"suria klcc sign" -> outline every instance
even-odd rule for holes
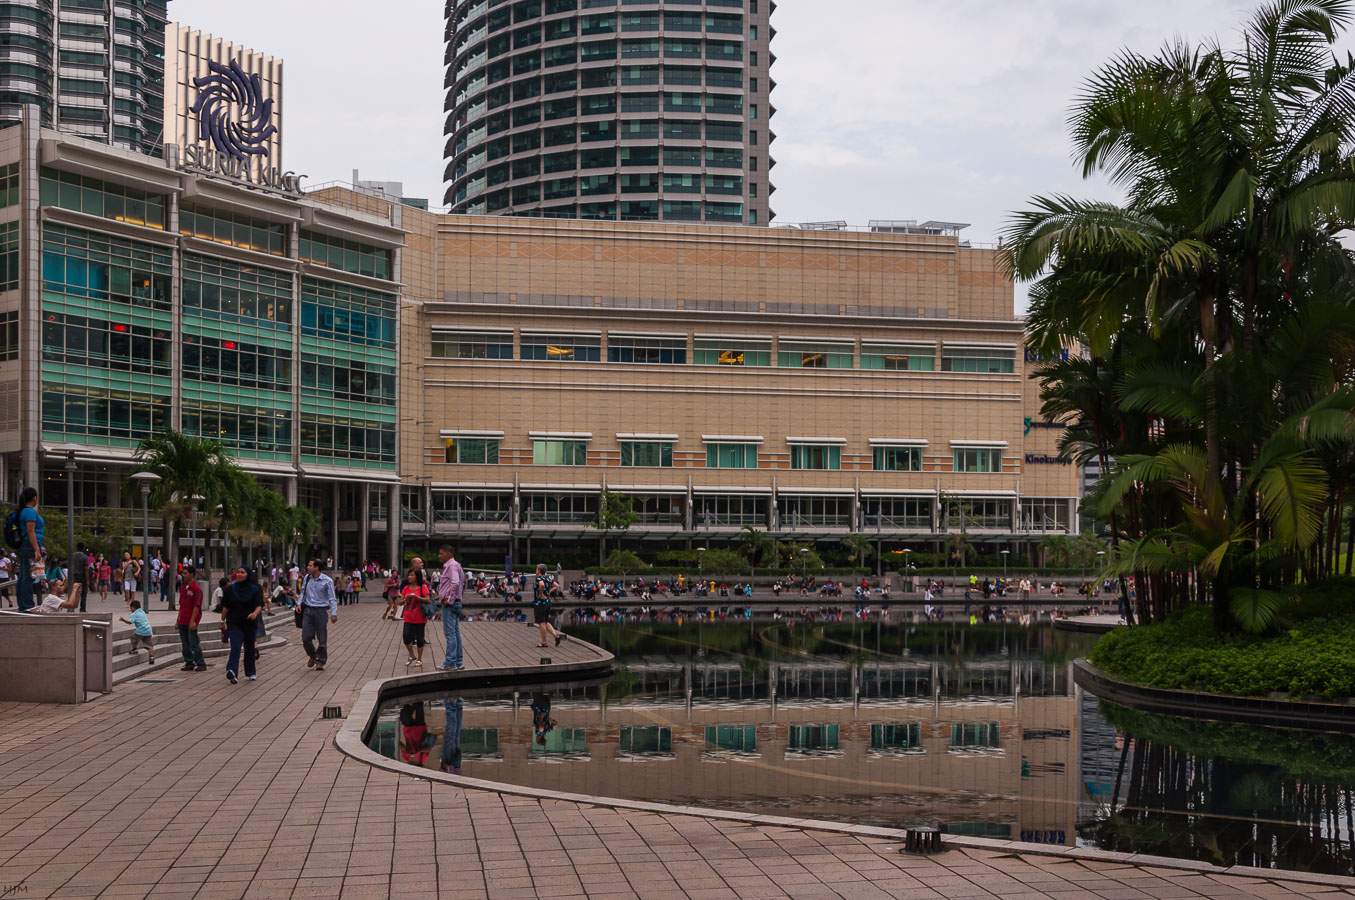
[[[259,75],[245,72],[238,62],[231,60],[228,65],[208,61],[209,74],[192,79],[198,95],[190,111],[197,116],[199,143],[184,147],[184,164],[190,168],[293,194],[301,194],[300,180],[306,176],[290,171],[284,171],[270,160],[269,141],[279,130],[272,124],[273,100],[264,96]]]

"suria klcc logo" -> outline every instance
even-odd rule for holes
[[[273,99],[264,98],[259,75],[245,72],[237,61],[231,60],[228,66],[213,62],[208,63],[210,74],[195,78],[193,82],[198,91],[197,99],[191,111],[199,118],[199,139],[212,142],[218,151],[240,160],[245,160],[252,155],[268,155],[267,142],[278,130],[272,123]]]
[[[198,117],[198,138],[203,143],[186,145],[183,152],[185,167],[297,195],[301,193],[301,180],[305,176],[270,165],[270,142],[279,132],[273,123],[274,100],[265,96],[259,74],[246,72],[238,61],[232,60],[227,64],[208,61],[209,74],[192,79],[198,94],[190,112]]]

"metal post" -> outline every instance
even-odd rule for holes
[[[67,522],[68,530],[67,576],[68,580],[73,572],[73,559],[75,551],[74,522],[74,503],[75,455],[74,451],[68,451],[66,460],[67,484]],[[82,593],[81,605],[84,609],[84,598]]]
[[[143,608],[149,613],[149,591],[150,585],[149,552],[148,499],[150,487],[149,481],[143,480],[140,487],[143,504],[143,563],[142,567],[143,581]]]

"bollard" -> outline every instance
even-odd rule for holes
[[[939,829],[926,827],[907,828],[903,852],[928,854],[937,852],[941,850],[941,837]]]

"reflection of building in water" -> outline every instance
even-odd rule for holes
[[[1095,695],[1079,690],[1079,758],[1081,774],[1078,817],[1081,822],[1094,816],[1098,808],[1111,804],[1116,779],[1125,761],[1126,745],[1124,738],[1118,734],[1115,728],[1106,722],[1099,709],[1099,700]]]
[[[465,775],[522,785],[596,795],[866,823],[941,823],[954,832],[1069,845],[1073,844],[1078,780],[1076,703],[1072,697],[1020,697],[1010,701],[936,699],[932,702],[863,701],[834,703],[810,697],[737,704],[698,701],[697,690],[709,677],[730,672],[730,667],[710,666],[692,674],[693,702],[656,705],[640,694],[619,705],[555,692],[551,716],[559,721],[549,748],[535,744],[530,695],[522,694],[515,705],[466,706],[461,736]],[[680,668],[641,673],[641,684],[663,678],[675,684],[669,699],[685,699]],[[863,680],[847,668],[837,667],[848,685]],[[437,707],[430,707],[430,728],[438,734]],[[839,691],[837,679],[820,683]],[[819,670],[800,666],[806,678]]]

